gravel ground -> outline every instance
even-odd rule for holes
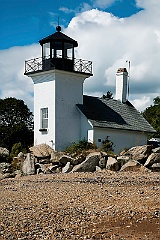
[[[0,240],[12,240],[10,239],[25,240],[32,239],[39,240],[43,239],[56,240],[61,239],[63,240],[70,239],[78,240],[83,239],[88,240],[113,239],[122,240],[127,239],[156,240],[160,239],[160,173],[137,173],[132,172],[118,173],[106,171],[92,173],[75,173],[47,175],[36,175],[21,177],[13,179],[5,179],[0,181]]]

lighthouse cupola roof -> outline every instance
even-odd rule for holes
[[[56,27],[57,32],[54,32],[56,33],[50,35],[45,38],[41,39],[39,42],[41,46],[46,43],[55,42],[55,41],[58,42],[56,41],[62,42],[69,43],[73,45],[73,47],[78,47],[78,43],[77,41],[73,39],[61,32],[61,27],[59,26]]]

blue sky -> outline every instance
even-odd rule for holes
[[[40,39],[56,31],[54,26],[58,23],[58,16],[59,16],[61,26],[67,27],[70,21],[74,16],[80,12],[82,12],[85,7],[88,9],[92,9],[92,6],[96,6],[95,1],[91,1],[69,0],[66,1],[62,0],[23,0],[0,0],[0,14],[1,18],[0,25],[0,30],[1,34],[0,39],[0,50],[9,48],[13,46],[20,46],[29,45],[33,43],[37,43]],[[112,4],[107,1],[100,1],[105,3],[97,5],[98,9],[105,11],[110,12],[114,15],[120,17],[128,17],[136,13],[142,9],[136,7],[136,4],[134,0],[117,0]]]
[[[95,96],[101,96],[108,91],[112,91],[115,95],[115,73],[119,67],[124,67],[128,68],[127,60],[131,61],[130,78],[130,94],[128,98],[137,109],[142,111],[153,102],[153,98],[160,95],[159,67],[160,51],[160,1],[156,0],[88,0],[84,1],[76,0],[61,0],[57,1],[53,0],[0,0],[0,14],[1,18],[0,25],[0,98],[11,97],[15,97],[24,100],[33,112],[33,84],[32,79],[24,75],[24,64],[25,60],[41,56],[41,48],[38,42],[41,39],[55,32],[59,16],[60,20],[60,24],[64,33],[78,41],[78,48],[75,49],[75,57],[93,61],[93,77],[88,78],[84,84],[84,94]]]

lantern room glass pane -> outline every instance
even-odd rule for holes
[[[56,55],[57,58],[62,58],[62,50],[57,50],[56,53],[57,57]]]
[[[67,49],[67,57],[70,59],[72,59],[73,53],[73,49]]]
[[[43,58],[49,58],[50,54],[50,43],[47,43],[43,44]]]
[[[73,44],[69,43],[64,43],[64,57],[67,58],[72,59],[73,57],[73,50],[74,52]]]

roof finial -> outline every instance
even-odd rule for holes
[[[61,28],[59,24],[59,15],[58,18],[58,27],[57,25],[56,29],[59,33],[61,30]]]
[[[58,17],[58,27],[59,25],[59,15]]]

